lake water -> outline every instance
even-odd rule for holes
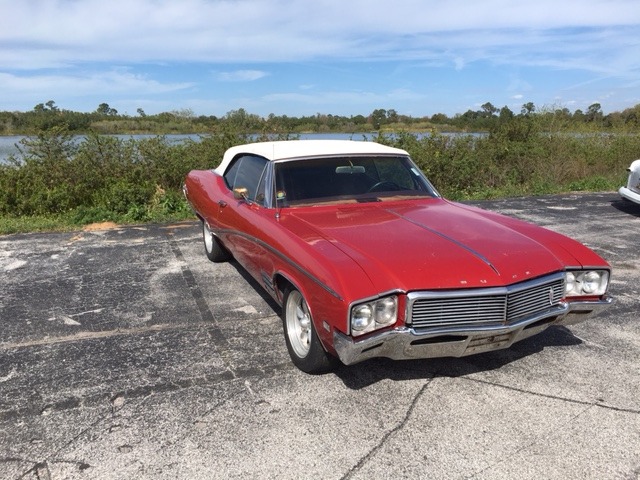
[[[321,139],[358,140],[370,140],[376,136],[374,133],[355,133],[351,134],[335,133],[311,133],[309,134],[299,134],[299,139]],[[18,156],[19,152],[17,146],[22,139],[27,136],[0,136],[0,163],[5,163],[10,155]],[[164,135],[169,143],[178,143],[187,139],[198,141],[201,135],[185,134],[179,135]],[[139,135],[115,135],[123,139],[139,139],[156,137],[158,135],[152,135],[143,134]],[[78,136],[78,139],[82,139],[82,136]]]
[[[5,162],[9,155],[11,154],[18,155],[18,150],[16,145],[24,136],[0,136],[0,163]]]
[[[377,133],[313,133],[291,134],[303,140],[321,139],[330,140],[342,140],[369,141],[377,137]],[[21,140],[28,136],[0,136],[0,163],[5,163],[10,155],[19,156],[19,151],[17,146]],[[201,135],[193,134],[170,134],[163,137],[170,143],[178,143],[188,139],[196,141],[200,139]],[[159,136],[154,134],[140,134],[136,135],[113,135],[122,139],[138,139],[151,138]],[[455,136],[462,135],[464,136],[469,135],[476,137],[482,137],[486,135],[482,133],[454,133],[442,132],[443,135]],[[419,138],[432,134],[429,132],[417,132],[415,133]],[[74,138],[80,142],[84,137],[80,135]],[[259,135],[255,135],[255,139]]]

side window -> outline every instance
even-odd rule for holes
[[[237,158],[225,174],[224,177],[228,187],[233,190],[234,188],[243,187],[248,190],[247,196],[249,200],[255,201],[258,190],[258,185],[268,160],[261,157],[251,156],[248,155]]]
[[[265,206],[267,200],[266,195],[266,184],[267,178],[266,170],[263,170],[261,177],[260,182],[257,188],[257,192],[255,198],[256,203],[261,204],[259,205]]]
[[[225,183],[229,189],[233,190],[235,183],[236,176],[240,166],[243,157],[239,157],[241,158],[236,159],[224,175]]]

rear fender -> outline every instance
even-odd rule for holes
[[[223,198],[223,188],[227,187],[222,177],[211,170],[192,170],[187,176],[183,187],[183,191],[188,202],[198,218],[202,221],[206,221],[212,229],[216,229],[219,212]]]

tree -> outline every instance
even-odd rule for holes
[[[481,106],[484,112],[484,116],[489,118],[494,116],[499,110],[495,107],[489,102],[487,102]]]
[[[231,125],[238,127],[245,131],[260,130],[263,123],[260,116],[253,114],[249,114],[243,107],[238,109],[227,112],[224,118]]]
[[[449,119],[446,114],[442,113],[437,113],[433,115],[432,114],[431,121],[432,123],[441,124],[445,124],[449,122]]]
[[[528,102],[528,103],[522,105],[521,114],[525,116],[528,116],[535,112],[536,109],[534,104],[532,102]]]
[[[113,116],[118,114],[117,110],[112,108],[106,103],[101,103],[98,107],[96,111],[96,113],[103,115],[106,115]]]
[[[506,121],[510,120],[514,117],[514,113],[506,106],[505,106],[500,109],[499,116],[499,120],[502,121]]]
[[[176,116],[174,117],[185,119],[192,119],[196,116],[195,115],[192,109],[188,108],[182,108],[184,109],[174,110],[171,112]]]
[[[97,107],[96,112],[103,115],[107,115],[109,113],[110,109],[109,105],[106,103],[102,103]]]
[[[370,120],[373,125],[375,129],[379,129],[385,122],[386,124],[387,116],[387,111],[384,109],[377,109],[372,112],[370,116]]]
[[[141,117],[146,117],[146,114],[142,108],[138,108],[137,110],[137,114]]]
[[[48,100],[45,105],[47,106],[49,110],[53,112],[57,112],[59,110],[57,106],[55,106],[55,102],[52,100]]]
[[[52,100],[50,100],[45,103],[40,103],[35,106],[34,109],[35,112],[58,112],[59,110],[57,106],[55,106],[55,102]]]
[[[595,103],[591,105],[588,108],[586,115],[586,121],[589,122],[593,122],[602,120],[603,115],[601,110],[601,106],[599,103]]]

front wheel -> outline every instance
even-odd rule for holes
[[[213,235],[206,221],[203,221],[203,241],[207,258],[213,262],[224,262],[230,260],[231,256],[227,250],[222,246],[218,238]]]
[[[337,360],[325,351],[317,335],[307,303],[300,292],[294,288],[285,290],[282,316],[286,345],[293,363],[302,371],[313,374],[330,372],[336,366]]]

